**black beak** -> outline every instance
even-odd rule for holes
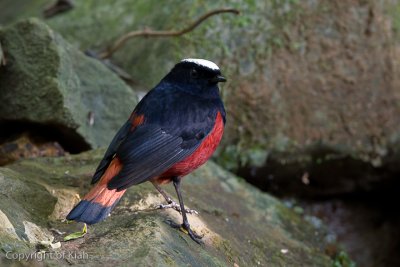
[[[221,75],[216,75],[216,76],[210,79],[209,81],[212,85],[213,84],[220,82],[225,82],[227,81],[225,77]]]

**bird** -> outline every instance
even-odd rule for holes
[[[161,81],[142,98],[134,109],[129,118],[115,135],[98,166],[92,178],[93,187],[69,213],[65,219],[94,225],[108,217],[128,187],[150,181],[165,199],[168,204],[160,207],[171,207],[179,211],[182,216],[182,223],[179,227],[183,229],[194,241],[200,244],[201,237],[191,229],[187,216],[193,210],[185,209],[181,189],[182,178],[204,164],[212,155],[221,141],[226,121],[226,114],[218,84],[226,81],[219,68],[214,62],[203,59],[189,58],[179,61]],[[160,187],[172,182],[178,198],[179,205]]]

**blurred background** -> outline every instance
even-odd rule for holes
[[[334,254],[343,249],[358,266],[400,266],[400,216],[398,207],[400,191],[400,49],[400,2],[396,0],[281,0],[177,1],[144,1],[122,0],[112,2],[95,0],[75,1],[25,0],[0,0],[0,165],[6,165],[22,158],[74,154],[108,145],[115,132],[126,119],[139,99],[159,81],[181,59],[190,57],[208,59],[217,63],[228,80],[221,89],[227,112],[227,126],[222,144],[213,158],[215,162],[259,188],[276,196],[287,206],[316,226],[325,225],[329,239],[340,244],[326,248],[326,254]],[[107,58],[100,58],[119,37],[130,31],[151,30],[182,30],[208,11],[228,6],[239,11],[239,15],[225,13],[212,16],[190,32],[177,37],[134,37]],[[108,68],[99,69],[98,61]],[[85,56],[96,60],[85,62]]]

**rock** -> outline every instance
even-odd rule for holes
[[[115,133],[127,118],[137,102],[136,96],[131,89],[112,72],[99,62],[86,56],[68,43],[44,23],[36,19],[28,19],[0,29],[0,40],[7,64],[0,70],[0,103],[0,127],[9,132],[19,128],[39,128],[44,135],[56,136],[57,140],[69,151],[75,152],[92,147],[104,146],[110,142]]]
[[[23,221],[24,228],[24,232],[26,235],[29,242],[33,244],[38,244],[42,241],[49,241],[55,239],[47,229],[43,229],[35,224],[31,222],[27,221]]]
[[[7,236],[15,239],[19,239],[17,235],[13,226],[6,215],[0,210],[0,235],[3,236]]]
[[[154,208],[164,201],[149,182],[130,188],[109,218],[98,224],[89,226],[89,232],[84,238],[62,243],[61,248],[55,250],[49,249],[55,255],[68,255],[63,258],[46,259],[45,264],[59,266],[81,264],[88,266],[128,264],[138,266],[184,265],[199,266],[295,266],[331,266],[332,260],[323,253],[326,244],[324,227],[315,228],[275,198],[261,192],[247,183],[219,167],[210,161],[207,165],[185,178],[183,184],[184,196],[187,206],[199,211],[200,215],[189,215],[189,219],[195,231],[203,235],[204,245],[200,246],[191,240],[187,235],[172,227],[172,223],[180,223],[181,219],[180,214],[173,210],[159,210]],[[17,235],[4,240],[4,232],[0,231],[0,247],[7,248],[0,252],[0,263],[10,264],[11,260],[7,260],[5,253],[34,252],[34,245],[27,242],[35,239],[37,243],[49,242],[61,240],[65,232],[70,233],[79,228],[80,224],[67,224],[59,219],[66,215],[77,200],[73,193],[83,195],[88,189],[91,176],[104,150],[98,150],[76,155],[57,158],[40,158],[21,161],[0,169],[0,209],[4,214],[0,218],[8,218],[8,228],[14,228]],[[32,232],[46,233],[41,237],[32,238]],[[173,186],[166,186],[167,191],[173,195]],[[69,197],[57,192],[70,191]],[[53,215],[56,208],[59,215],[56,219]],[[32,227],[27,233],[26,222]]]
[[[114,61],[148,89],[154,86],[173,65],[178,60],[184,57],[202,57],[216,61],[228,78],[228,83],[223,86],[223,93],[226,104],[228,117],[227,129],[218,157],[219,163],[234,170],[238,170],[255,184],[268,189],[276,187],[282,192],[293,188],[306,194],[338,194],[371,188],[382,180],[375,174],[392,167],[399,154],[400,119],[399,68],[394,67],[399,59],[397,12],[399,5],[396,1],[367,2],[363,1],[232,1],[225,1],[226,6],[238,8],[241,12],[240,16],[225,14],[210,18],[188,35],[177,38],[139,38],[132,40],[113,56]],[[124,1],[112,6],[113,12],[108,12],[112,5],[91,0],[77,2],[73,10],[48,20],[49,24],[80,49],[102,50],[123,33],[148,27],[159,30],[172,29],[181,29],[205,12],[204,3],[174,2],[157,9],[158,1]],[[41,6],[48,1],[31,2],[6,0],[0,3],[0,23],[8,22],[14,18],[41,14]],[[307,171],[310,178],[310,185],[306,187],[299,182]],[[207,3],[207,11],[220,6],[218,2]],[[24,2],[24,11],[18,9],[18,2]],[[345,173],[352,168],[358,176]],[[399,170],[398,165],[393,167],[397,174]]]

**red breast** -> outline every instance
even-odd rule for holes
[[[224,125],[222,115],[218,111],[214,127],[210,133],[201,144],[194,152],[194,153],[186,158],[182,161],[177,163],[161,175],[154,180],[161,184],[170,182],[171,177],[178,176],[184,176],[188,174],[197,168],[205,163],[212,155],[221,141],[224,129]]]

